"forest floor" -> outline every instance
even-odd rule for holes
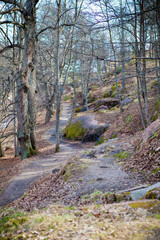
[[[133,98],[133,102],[124,106],[124,112],[120,114],[118,106],[107,110],[106,109],[98,110],[93,109],[89,111],[98,123],[106,123],[110,124],[109,129],[103,134],[104,142],[96,147],[94,142],[84,144],[76,141],[66,140],[63,136],[63,130],[69,119],[71,102],[63,102],[63,111],[61,117],[61,149],[59,153],[54,153],[55,140],[54,117],[48,125],[43,125],[44,119],[44,112],[42,112],[37,121],[37,135],[38,155],[24,161],[19,158],[11,158],[11,154],[13,155],[12,143],[6,146],[7,157],[0,159],[0,205],[3,206],[7,205],[7,208],[0,207],[0,239],[72,239],[88,240],[91,239],[101,240],[111,239],[160,240],[160,201],[155,199],[149,200],[144,199],[147,193],[156,188],[159,195],[154,195],[154,199],[160,196],[160,186],[159,149],[159,143],[160,135],[157,131],[143,146],[142,139],[143,129],[138,108],[135,85],[136,79],[131,79],[127,83],[123,98]],[[150,115],[153,122],[160,111],[160,101],[157,101],[157,89],[153,83],[149,83],[148,103]],[[90,100],[97,99],[102,99],[105,93],[112,88],[112,82],[109,86],[105,85],[90,92],[91,96]],[[87,116],[88,112],[80,112],[75,117],[83,116]],[[153,183],[157,184],[148,186]]]
[[[116,139],[111,139],[105,143],[96,147],[92,147],[94,143],[87,144],[83,144],[79,142],[65,140],[61,134],[61,148],[60,152],[52,154],[38,156],[29,161],[20,173],[13,178],[0,196],[0,205],[4,206],[12,202],[17,199],[12,206],[20,207],[28,211],[36,207],[45,207],[58,201],[59,203],[67,205],[75,205],[80,203],[82,197],[96,191],[109,192],[120,191],[133,188],[148,182],[143,179],[140,175],[130,171],[125,171],[122,166],[122,162],[117,160],[116,156],[120,153],[129,156],[133,153],[133,147],[129,138],[122,139],[114,138]],[[62,135],[64,126],[67,124],[70,114],[70,103],[63,103],[63,110],[60,123]],[[52,128],[43,135],[44,140],[50,141],[52,144],[52,148],[54,148],[55,138],[55,128]]]
[[[151,200],[129,201],[120,203],[106,204],[109,195],[112,203],[112,194],[108,195],[109,191],[122,190],[135,186],[140,185],[144,180],[134,173],[125,171],[121,165],[121,161],[116,160],[115,155],[120,152],[132,154],[133,148],[130,143],[129,138],[124,141],[120,139],[112,139],[101,145],[93,147],[93,143],[88,145],[75,142],[69,142],[61,138],[61,153],[52,154],[53,143],[55,142],[54,129],[49,127],[43,136],[44,142],[49,140],[52,147],[48,151],[48,155],[40,155],[31,160],[23,169],[19,175],[12,179],[5,192],[3,201],[4,204],[13,200],[12,193],[14,198],[20,197],[32,181],[34,181],[22,197],[10,204],[9,207],[0,209],[0,239],[4,240],[8,239],[41,240],[47,239],[80,240],[113,240],[117,239],[128,240],[160,240],[160,204],[158,200]],[[65,103],[63,113],[61,117],[61,128],[65,125],[70,112],[69,103]],[[16,187],[20,194],[17,195]]]

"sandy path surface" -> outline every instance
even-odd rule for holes
[[[61,138],[61,147],[60,152],[48,156],[36,158],[33,162],[29,163],[22,171],[19,175],[14,177],[6,188],[2,193],[0,196],[0,206],[4,206],[12,202],[22,196],[27,189],[30,185],[33,182],[40,177],[41,177],[59,169],[64,165],[69,158],[78,153],[81,153],[82,149],[80,145],[81,144],[73,143],[69,143],[65,141],[62,140],[62,135]],[[71,111],[69,103],[63,103],[63,111],[60,119],[60,123],[61,131],[67,123],[69,119],[70,115],[70,111]],[[55,128],[52,128],[45,136],[45,138],[52,142],[54,148],[55,140]]]

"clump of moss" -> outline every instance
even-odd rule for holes
[[[105,92],[102,96],[102,98],[107,98],[111,97],[112,93],[112,91],[109,91],[109,90]]]
[[[144,197],[146,199],[156,199],[160,200],[160,188],[157,188],[153,189],[147,192]]]
[[[111,138],[112,139],[116,138],[117,136],[117,132],[113,132],[115,133],[112,133]]]
[[[158,80],[156,80],[152,83],[151,88],[152,88],[158,85]]]
[[[77,113],[81,112],[82,108],[83,107],[77,107],[75,110],[76,114]]]
[[[155,209],[156,210],[159,205],[159,201],[157,200],[152,200],[154,201],[149,201],[143,202],[145,201],[139,202],[137,202],[129,203],[129,206],[134,209],[140,208],[149,209],[147,210],[152,210],[153,213]]]
[[[114,82],[111,88],[112,90],[112,95],[110,96],[114,97],[115,96],[116,86],[116,82]],[[121,85],[118,81],[118,87],[121,87]]]
[[[107,141],[108,140],[103,137],[105,136],[103,136],[96,142],[95,146],[97,146]]]
[[[27,158],[28,156],[28,158],[32,156],[32,155],[36,155],[37,153],[38,152],[31,147],[29,147],[29,150]]]
[[[71,95],[66,96],[64,97],[64,101],[67,101],[71,99]]]
[[[125,120],[128,125],[132,120],[132,117],[130,113],[126,118]]]
[[[130,153],[126,152],[121,152],[114,155],[115,158],[124,159],[130,156]]]
[[[25,214],[26,215],[24,212],[17,212],[13,210],[8,211],[10,212],[6,212],[5,216],[1,218],[0,225],[0,235],[4,230],[4,232],[10,230],[8,229],[12,229],[13,232],[13,228],[17,228],[18,225],[24,223],[26,220]]]
[[[65,135],[67,139],[80,140],[81,140],[87,131],[86,127],[85,129],[82,122],[78,121],[74,123],[70,123],[66,126],[65,131]]]
[[[92,96],[92,92],[91,90],[88,96],[88,103],[91,103],[95,101],[96,99],[96,97],[94,96]]]

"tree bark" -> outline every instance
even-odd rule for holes
[[[34,97],[35,91],[33,85],[33,91],[29,81],[30,76],[35,85],[35,60],[36,56],[35,47],[36,25],[36,10],[35,6],[38,1],[27,0],[25,4],[26,11],[24,17],[24,26],[25,24],[24,33],[24,46],[22,66],[19,72],[17,91],[17,106],[18,128],[18,138],[20,145],[21,154],[21,158],[24,159],[30,156],[36,152],[32,149],[36,149],[35,140],[35,102]],[[30,96],[31,101],[28,103],[28,93]],[[28,118],[28,108],[31,115]],[[34,121],[31,123],[32,119]]]

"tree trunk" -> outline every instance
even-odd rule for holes
[[[4,152],[1,141],[0,142],[0,157],[4,157]]]
[[[59,4],[57,0],[57,4],[58,8],[57,17],[57,37],[56,41],[57,45],[56,52],[56,141],[55,152],[61,151],[60,150],[60,143],[59,130],[60,114],[60,96],[59,79],[59,56],[60,40],[60,22],[61,6],[61,0],[59,0]]]
[[[159,61],[158,76],[158,86],[159,98],[160,96],[160,4],[159,0],[157,0],[156,5],[157,3],[157,15],[156,13],[157,17],[157,22],[158,36],[158,54],[157,54],[159,59],[158,63]]]
[[[24,46],[22,66],[19,72],[19,76],[17,82],[17,106],[18,128],[18,138],[20,145],[21,154],[21,158],[24,159],[31,156],[34,152],[32,147],[36,148],[34,130],[35,132],[35,117],[34,112],[35,114],[34,95],[35,93],[32,92],[32,86],[29,85],[29,78],[30,76],[34,82],[35,80],[35,66],[36,56],[35,47],[36,25],[36,10],[35,6],[38,1],[36,0],[35,1],[27,0],[25,4],[26,9],[26,13],[24,16],[24,26],[25,24],[24,33]],[[28,105],[28,92],[30,95],[31,101]],[[31,117],[28,118],[28,109],[30,109]],[[33,123],[31,123],[31,119],[33,119]],[[33,88],[34,90],[34,85]]]
[[[139,105],[140,114],[142,122],[144,128],[146,127],[145,124],[142,108],[142,106],[140,96],[140,68],[139,70],[140,66],[139,61],[142,61],[138,59],[138,47],[137,32],[137,16],[136,5],[135,0],[134,1],[135,17],[134,35],[135,39],[135,52],[136,62],[136,66],[137,82],[137,93],[138,97]]]

